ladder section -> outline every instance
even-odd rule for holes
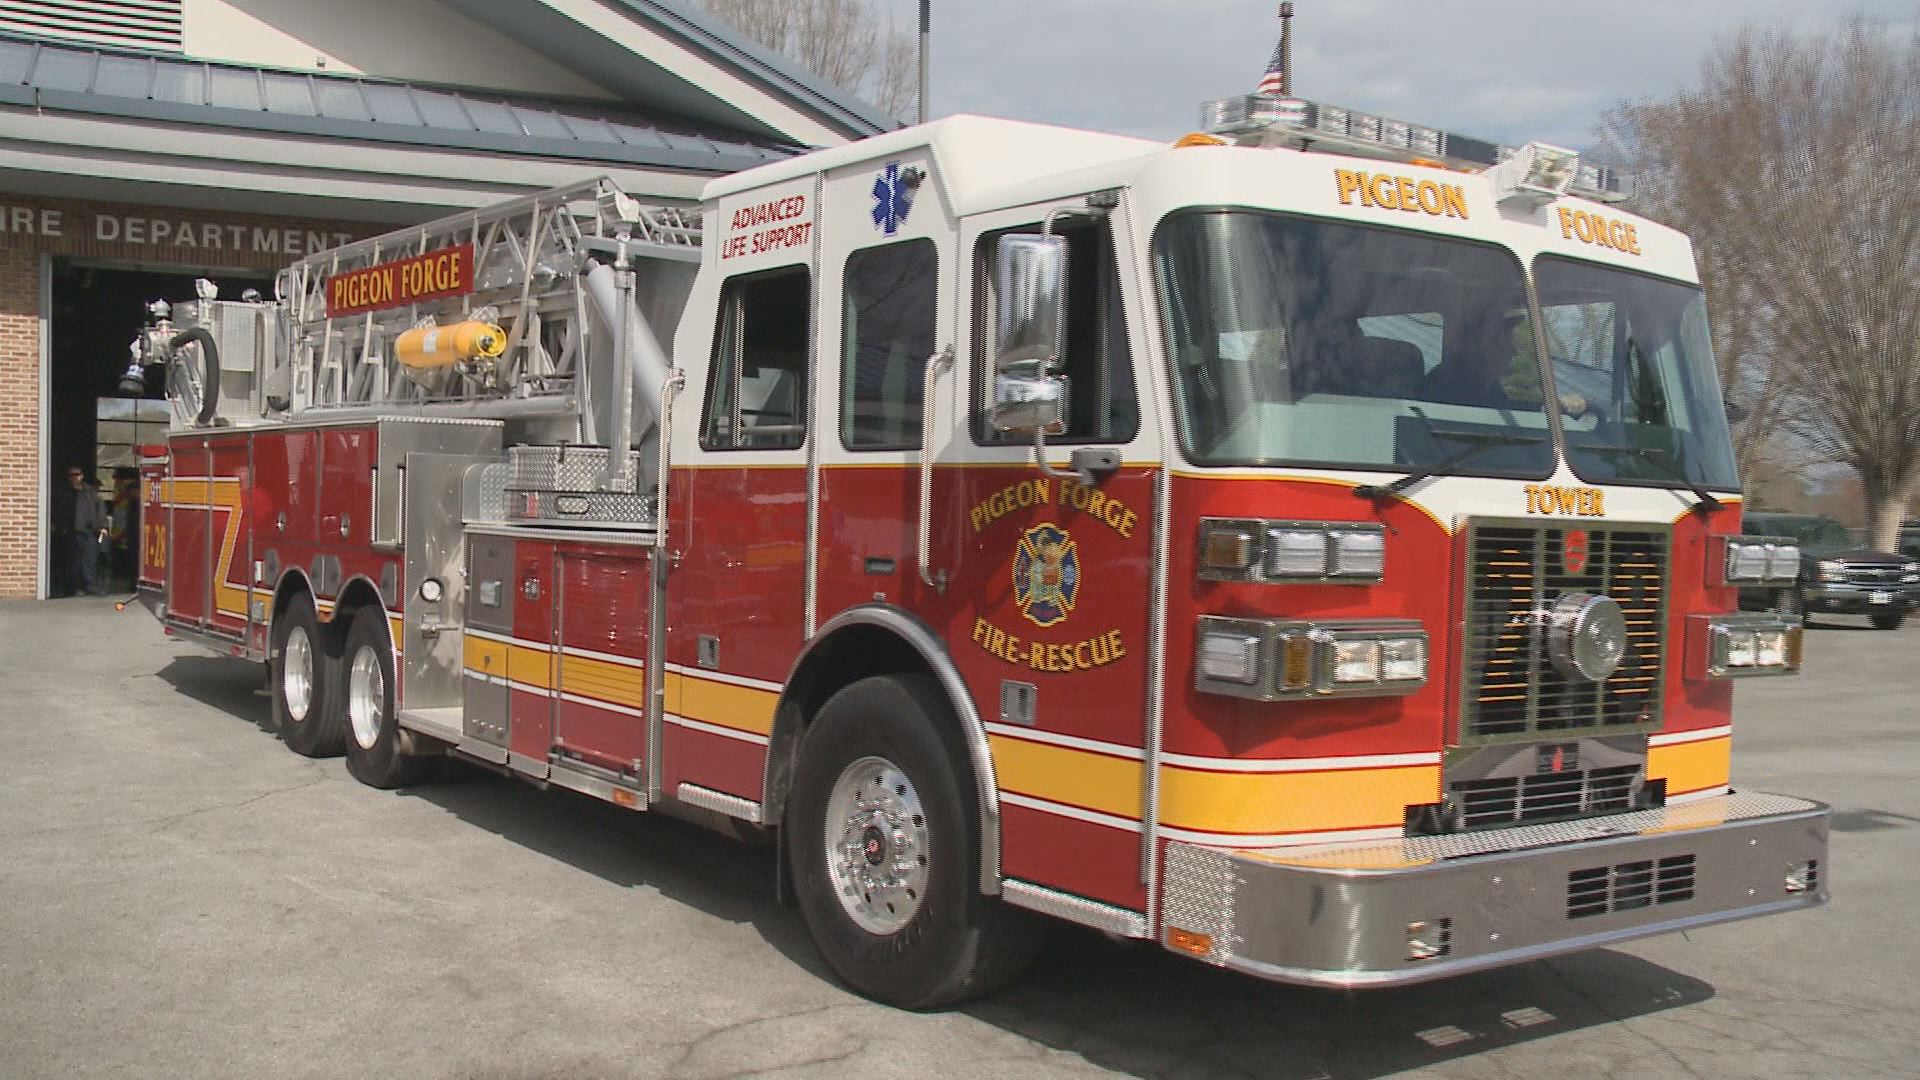
[[[605,177],[458,214],[311,256],[289,267],[279,284],[287,306],[290,360],[288,414],[356,409],[512,418],[516,416],[574,417],[574,437],[588,443],[610,441],[609,402],[595,408],[594,396],[611,396],[613,379],[592,369],[626,363],[616,352],[623,316],[596,310],[588,285],[596,265],[627,270],[650,262],[698,263],[702,226],[697,208],[642,205]],[[682,290],[689,275],[640,271],[622,297],[646,306],[649,286]]]

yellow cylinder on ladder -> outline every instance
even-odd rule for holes
[[[401,334],[394,343],[395,358],[406,368],[429,369],[448,367],[458,361],[498,357],[504,353],[507,342],[506,332],[499,325],[478,321],[466,321],[446,326],[417,327]]]

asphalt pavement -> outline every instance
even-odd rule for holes
[[[338,760],[310,761],[288,753],[268,731],[260,668],[167,640],[146,614],[90,599],[0,606],[0,1077],[470,1078],[981,1077],[1299,1078],[1450,1077],[1920,1077],[1920,708],[1920,627],[1877,633],[1844,618],[1809,633],[1807,675],[1740,686],[1734,782],[1834,804],[1830,906],[1399,990],[1349,995],[1268,985],[1064,926],[1022,985],[956,1011],[919,1016],[876,1006],[840,988],[813,952],[796,910],[775,903],[770,850],[733,843],[683,824],[465,769],[406,793],[361,787]]]

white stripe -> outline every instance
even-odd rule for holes
[[[1022,795],[1002,790],[999,797],[1003,803],[1136,833],[1142,829],[1138,821]]]
[[[1163,826],[1160,831],[1164,836],[1195,844],[1219,848],[1256,848],[1283,847],[1352,841],[1398,840],[1404,837],[1404,828],[1392,827],[1308,833],[1290,833],[1259,835],[1199,832]]]
[[[1163,753],[1162,760],[1167,763],[1189,768],[1228,772],[1277,773],[1348,770],[1405,766],[1436,765],[1442,760],[1439,752],[1412,753],[1293,759],[1227,759]]]
[[[520,643],[517,639],[489,631],[471,628],[463,629],[464,634],[478,639],[491,641],[503,644],[513,644]]]
[[[665,665],[666,670],[685,676],[719,682],[742,687],[763,690],[776,693],[782,692],[784,688],[783,684],[701,668],[689,668],[684,665],[670,663]]]
[[[636,669],[644,668],[644,661],[635,658],[570,646],[563,646],[560,651],[564,655],[573,655],[602,661]],[[537,648],[548,648],[545,644],[535,645],[530,642],[521,641],[517,643]]]
[[[1661,746],[1716,739],[1730,736],[1732,732],[1731,724],[1716,727],[1691,731],[1667,733],[1658,733],[1650,736],[1648,741],[1650,746]]]
[[[694,730],[764,746],[769,744],[768,738],[759,734],[706,723],[666,712],[662,717],[666,722]]]
[[[1672,806],[1710,799],[1728,794],[1730,789],[1725,785],[1670,797],[1666,801],[1666,806]]]
[[[559,696],[561,700],[636,717],[645,718],[644,711],[613,703],[570,693],[562,692]]]
[[[1226,772],[1283,773],[1440,764],[1441,756],[1438,752],[1295,759],[1239,759],[1163,753],[1162,762],[1186,768]],[[1136,761],[1144,758],[1140,748],[988,721],[985,725],[990,733],[1016,739],[1084,750]]]
[[[1135,760],[1143,760],[1143,751],[1139,748],[1079,737],[1043,731],[997,722],[986,722],[985,727],[991,733],[1021,740],[1090,751],[1107,755]]]

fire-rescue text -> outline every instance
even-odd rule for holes
[[[1524,489],[1526,500],[1526,512],[1530,514],[1565,514],[1589,517],[1604,517],[1604,489],[1565,487],[1546,485],[1527,485]]]
[[[1636,255],[1641,254],[1634,225],[1629,222],[1563,206],[1558,208],[1558,218],[1564,238],[1577,238],[1581,242]]]
[[[328,317],[402,306],[430,299],[463,294],[472,290],[472,244],[463,244],[329,277],[324,284]]]

